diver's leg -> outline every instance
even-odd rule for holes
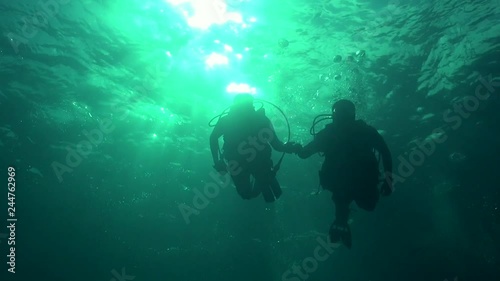
[[[372,186],[362,187],[365,191],[364,193],[361,193],[356,196],[355,201],[358,206],[363,209],[367,211],[373,211],[375,208],[378,202],[379,198],[379,193],[377,189],[377,185],[370,185]]]
[[[271,158],[263,159],[258,162],[255,168],[254,176],[256,180],[254,185],[261,190],[263,195],[266,202],[273,202],[281,196],[282,192],[281,187],[279,183],[276,178],[275,173],[272,169],[273,169],[273,164]]]
[[[282,192],[280,185],[276,178],[273,176],[266,176],[262,177],[258,176],[256,180],[256,185],[260,186],[263,195],[266,202],[273,202],[277,200],[281,196]]]
[[[250,180],[250,174],[247,170],[243,170],[239,173],[231,176],[233,180],[233,182],[239,195],[244,199],[250,199],[254,198],[252,192],[252,187],[253,187]]]
[[[377,175],[373,175],[369,177],[364,177],[362,181],[357,184],[355,191],[354,199],[357,205],[361,208],[367,211],[372,211],[374,210],[379,199],[378,182],[378,173]]]
[[[333,200],[335,204],[335,221],[342,224],[346,224],[348,223],[350,208],[349,210],[350,203],[349,199],[342,198],[335,200],[336,199]]]
[[[346,247],[351,248],[352,243],[351,238],[351,234],[350,229],[348,224],[349,214],[349,208],[352,198],[349,186],[343,184],[331,189],[333,190],[332,199],[335,204],[335,220],[331,226],[329,233],[330,239],[332,243],[336,243],[342,241]]]
[[[261,188],[261,187],[258,183],[258,181],[255,175],[254,167],[251,165],[249,166],[248,167],[248,172],[250,180],[250,186],[248,190],[250,190],[248,192],[251,199],[258,197],[262,193]]]
[[[276,200],[273,192],[270,186],[269,180],[269,176],[260,174],[255,174],[255,186],[254,188],[261,190],[263,196],[265,201],[271,203],[269,202],[273,202]]]
[[[251,184],[252,188],[251,189],[251,196],[252,198],[256,198],[260,196],[262,192],[261,187],[261,186],[257,184],[257,181],[254,176],[253,182]]]
[[[349,207],[352,201],[353,201],[353,197],[351,188],[347,182],[343,181],[337,181],[334,185],[330,190],[332,190],[332,199],[335,205],[335,213],[336,221],[343,224],[347,224],[349,217]]]
[[[265,167],[265,174],[266,172],[268,178],[269,186],[276,200],[279,199],[282,194],[282,190],[280,185],[276,177],[276,172],[272,170],[274,167],[272,159],[270,157],[268,158],[267,158],[263,166],[261,167]]]

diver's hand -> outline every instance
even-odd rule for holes
[[[393,191],[393,180],[392,173],[388,172],[385,172],[385,178],[381,187],[381,194],[384,196],[389,196]]]
[[[225,162],[222,160],[220,160],[216,162],[215,163],[213,166],[215,170],[221,174],[223,174],[227,173],[227,166]]]
[[[302,149],[302,145],[299,144],[294,142],[289,142],[285,144],[284,145],[284,152],[287,153],[295,153],[295,154],[299,153]]]

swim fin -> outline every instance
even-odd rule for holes
[[[337,243],[341,242],[349,249],[351,249],[352,243],[351,236],[351,232],[348,224],[347,223],[343,224],[336,222],[335,222],[331,225],[329,233],[330,241],[333,243]]]

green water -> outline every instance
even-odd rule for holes
[[[3,191],[0,242],[2,266],[1,280],[264,280],[367,280],[500,280],[500,261],[499,150],[498,146],[500,11],[497,1],[304,1],[204,0],[192,1],[24,0],[0,2],[0,84],[0,168],[6,170],[14,166],[16,186],[15,274],[8,271],[10,255],[7,188]],[[231,185],[214,178],[209,146],[210,120],[230,105],[235,93],[250,92],[257,98],[274,103],[285,113],[291,128],[290,140],[305,144],[313,138],[308,134],[315,115],[328,113],[334,101],[345,97],[355,102],[359,117],[379,130],[391,148],[398,184],[393,195],[380,201],[375,211],[368,213],[352,206],[353,250],[324,246],[335,209],[327,191],[318,194],[318,172],[323,158],[316,155],[305,161],[287,154],[277,177],[283,187],[283,196],[273,204],[264,204],[262,197],[251,201],[242,200]],[[263,104],[282,141],[288,141],[287,123],[277,108]],[[427,152],[419,144],[431,140],[436,146]],[[217,190],[207,194],[209,184]],[[273,153],[275,163],[282,155]],[[419,152],[423,161],[413,159]]]

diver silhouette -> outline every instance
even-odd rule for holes
[[[323,153],[325,158],[319,173],[320,184],[323,188],[332,192],[332,199],[335,205],[335,220],[331,226],[329,236],[332,243],[342,242],[348,248],[352,247],[351,233],[348,223],[350,205],[353,200],[361,208],[368,211],[373,211],[379,199],[379,193],[386,196],[392,194],[392,160],[390,151],[385,141],[378,131],[361,120],[355,120],[355,106],[350,100],[339,100],[333,104],[331,117],[334,121],[315,135],[314,140],[305,146],[298,154],[300,158],[305,159],[316,153]],[[385,178],[379,192],[378,187],[380,182],[379,177],[379,161],[375,152],[382,156]],[[316,124],[314,121],[312,131]]]
[[[221,117],[224,113],[216,117],[220,118],[213,130],[210,137],[210,147],[215,169],[220,173],[229,172],[238,193],[243,199],[250,199],[255,198],[262,194],[266,202],[273,202],[281,196],[282,192],[280,185],[275,176],[283,157],[279,161],[278,165],[274,166],[271,157],[273,147],[277,152],[290,153],[297,153],[302,146],[292,142],[282,143],[277,136],[270,120],[265,114],[264,108],[255,111],[253,95],[247,94],[240,94],[235,97],[234,102],[226,116]],[[223,135],[224,142],[222,151],[220,150],[218,140]],[[254,180],[252,183],[251,176]]]

